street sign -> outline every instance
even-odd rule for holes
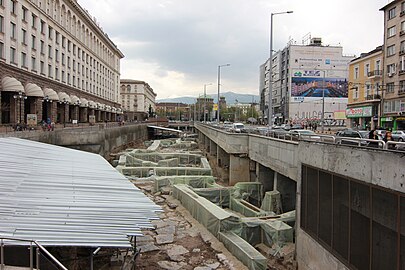
[[[213,110],[216,111],[218,110],[218,104],[213,104]]]

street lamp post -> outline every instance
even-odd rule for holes
[[[321,121],[321,130],[323,134],[324,131],[324,118],[325,102],[325,87],[324,89],[325,85],[325,70],[321,70],[323,71],[323,80],[322,85],[323,83],[322,96],[322,104]]]
[[[270,130],[272,127],[272,118],[273,114],[272,105],[273,107],[272,100],[272,62],[273,42],[273,17],[274,15],[287,14],[293,13],[293,11],[285,11],[287,12],[283,12],[271,13],[270,24],[270,49],[269,68],[268,89],[269,93],[268,98],[268,126]]]
[[[19,122],[17,123],[22,124],[23,120],[22,122],[22,101],[27,99],[27,97],[24,92],[20,92],[22,91],[18,92],[18,94],[13,96],[13,98],[17,100],[18,98],[19,102],[19,120],[15,122]]]
[[[219,125],[220,121],[220,71],[221,67],[230,66],[230,64],[225,64],[223,65],[219,65],[218,68],[218,99],[217,106],[218,104],[217,113],[217,122]]]
[[[319,71],[323,72],[322,85],[322,102],[321,119],[321,128],[322,134],[324,131],[324,119],[325,101],[325,78],[326,70],[318,69]]]
[[[204,124],[206,121],[206,86],[212,85],[212,83],[208,83],[210,84],[204,84]]]

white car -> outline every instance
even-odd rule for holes
[[[293,129],[295,130],[291,130],[288,132],[292,137],[293,138],[307,140],[319,140],[321,139],[319,135],[314,132],[310,130],[302,129]]]
[[[392,131],[392,138],[394,141],[405,142],[405,131],[401,130],[395,130],[397,131]]]
[[[232,127],[232,131],[237,133],[241,133],[242,131],[245,127],[243,123],[233,123]]]

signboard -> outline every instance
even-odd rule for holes
[[[372,107],[370,106],[366,106],[368,107],[364,107],[350,108],[346,109],[346,114],[347,118],[352,118],[367,117],[371,117],[372,115]]]
[[[213,110],[216,111],[218,110],[218,104],[213,104]]]
[[[342,120],[346,119],[346,112],[344,111],[335,111],[334,114],[334,119],[337,120]]]
[[[316,98],[318,99],[323,97],[328,98],[348,98],[348,81],[344,78],[323,78],[323,73],[319,70],[300,70],[293,73],[291,84],[291,96],[293,100],[295,97],[306,98]]]
[[[37,124],[37,115],[35,114],[27,114],[27,125],[32,126],[36,126]]]
[[[95,123],[95,115],[89,115],[89,123],[90,125],[94,125]]]

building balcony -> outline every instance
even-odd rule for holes
[[[405,95],[405,89],[399,89],[398,91],[398,95]]]
[[[381,77],[383,72],[382,70],[374,70],[369,72],[368,73],[368,77],[371,78]]]
[[[370,101],[371,100],[375,100],[377,101],[381,99],[381,96],[377,94],[372,94],[374,95],[368,95],[366,96],[366,100]]]
[[[405,70],[399,70],[398,74],[401,75],[405,74]]]
[[[405,33],[404,29],[403,31],[402,29],[399,34],[401,36],[403,36]]]

